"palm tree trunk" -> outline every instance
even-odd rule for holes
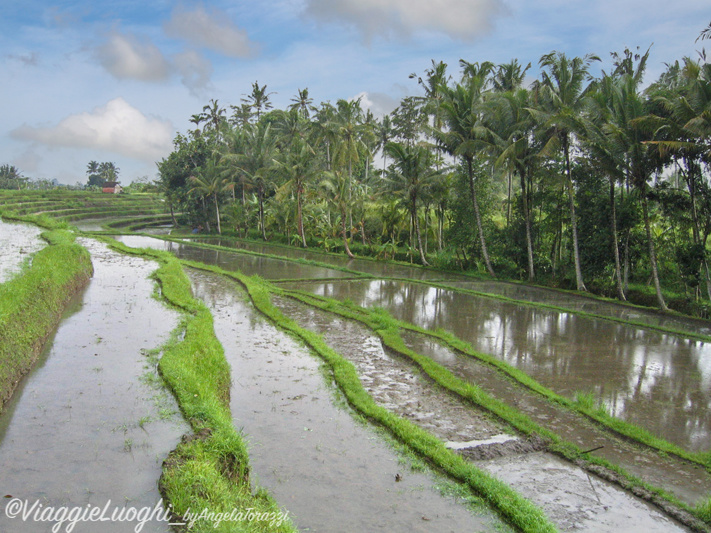
[[[215,203],[216,212],[217,224],[218,234],[222,235],[221,234],[221,227],[220,218],[219,205],[218,201],[217,194],[214,194],[213,196]]]
[[[347,238],[346,229],[346,223],[347,213],[345,207],[341,211],[341,232],[345,250],[348,257],[352,259],[355,258],[349,247]]]
[[[258,189],[259,211],[259,217],[263,240],[267,241],[265,229],[264,205],[263,200],[263,191],[261,187]]]
[[[492,277],[496,277],[491,265],[486,245],[477,197],[475,187],[473,173],[473,162],[471,158],[466,158],[468,170],[469,184],[471,198],[475,214],[475,219],[479,236],[483,259],[484,259],[487,270]]]
[[[619,251],[617,229],[616,213],[615,190],[614,178],[610,175],[610,192],[611,214],[611,230],[613,243],[613,250],[615,262],[615,275],[616,287],[619,299],[626,302],[626,297],[624,291],[621,274],[620,256]]]
[[[421,262],[423,266],[429,266],[424,253],[421,235],[419,223],[417,215],[417,210],[416,203],[417,199],[415,194],[413,194],[412,201],[412,214],[415,230],[417,241]]]
[[[526,240],[528,264],[528,281],[530,282],[534,281],[535,277],[532,239],[531,230],[531,213],[529,207],[525,173],[521,171],[520,178],[522,191],[523,213],[525,221]]]
[[[307,244],[305,238],[303,223],[302,202],[302,194],[301,187],[297,187],[297,209],[298,227],[298,231],[301,238],[303,248],[307,248]]]
[[[649,250],[650,262],[652,269],[652,275],[658,302],[661,310],[667,311],[668,309],[663,297],[659,280],[655,248],[652,238],[648,209],[648,205],[646,191],[641,191],[642,198],[643,214]]]
[[[578,240],[577,223],[575,208],[575,200],[571,173],[570,164],[570,155],[567,137],[563,142],[566,168],[566,184],[568,192],[570,213],[571,215],[571,227],[573,239],[573,247],[574,261],[576,280],[576,286],[578,291],[587,291],[583,279],[582,274]]]

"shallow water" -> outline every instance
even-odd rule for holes
[[[650,532],[685,531],[681,527],[652,506],[632,496],[617,486],[587,474],[579,468],[547,453],[531,453],[532,448],[521,442],[516,447],[516,432],[499,422],[489,419],[477,408],[460,398],[443,391],[429,380],[421,378],[413,365],[403,358],[388,356],[377,337],[361,324],[312,308],[288,298],[275,298],[274,303],[287,315],[303,327],[321,334],[328,345],[356,365],[363,386],[380,405],[412,422],[443,440],[451,442],[450,447],[471,448],[473,439],[477,448],[476,457],[494,458],[476,462],[477,466],[495,474],[543,509],[553,522],[563,531],[615,532],[636,530]],[[473,451],[466,450],[465,456],[472,456]]]
[[[319,369],[319,361],[302,346],[263,320],[246,300],[236,283],[211,273],[189,271],[196,296],[205,301],[214,315],[216,333],[222,343],[233,374],[231,406],[236,426],[243,429],[249,441],[252,479],[269,490],[289,514],[301,531],[358,533],[366,531],[411,532],[439,532],[492,531],[503,526],[487,510],[476,516],[450,498],[442,497],[434,486],[436,482],[428,475],[412,471],[399,461],[398,455],[372,429],[356,422],[346,409],[333,406],[334,390],[325,384]]]
[[[689,505],[694,505],[711,493],[711,476],[704,468],[673,457],[664,458],[648,449],[633,444],[612,434],[583,416],[549,402],[544,397],[514,383],[497,370],[471,357],[456,353],[431,337],[410,331],[400,331],[406,345],[411,349],[434,360],[447,368],[456,376],[478,386],[495,398],[515,407],[542,427],[549,429],[584,450],[596,449],[592,455],[604,458],[620,466],[633,475],[655,486],[667,490]]]
[[[652,433],[692,451],[711,450],[711,344],[614,322],[514,304],[423,285],[384,280],[290,283],[284,287],[311,291],[316,294],[341,300],[348,299],[363,307],[383,307],[397,318],[431,330],[441,328],[472,344],[475,350],[493,355],[522,370],[544,385],[562,395],[572,397],[579,391],[593,393],[596,399],[604,403],[612,414],[647,429]]]
[[[147,277],[158,265],[140,258],[121,255],[92,240],[81,240],[90,249],[95,274],[86,290],[78,296],[35,368],[23,381],[0,419],[0,465],[2,494],[48,506],[131,508],[153,507],[161,500],[157,488],[162,461],[187,429],[171,396],[141,380],[144,375],[157,377],[142,351],[157,347],[177,324],[177,315],[151,297],[155,285]],[[0,531],[17,532],[49,531],[51,524],[7,518],[3,512],[11,499],[0,500]],[[132,531],[137,522],[104,522],[99,531]],[[166,523],[150,522],[142,531],[170,532]],[[96,524],[79,524],[74,531],[98,531]]]
[[[303,265],[289,261],[225,251],[201,248],[187,244],[157,239],[150,237],[134,235],[125,235],[114,237],[119,241],[129,246],[139,248],[143,247],[169,251],[181,259],[196,261],[220,267],[226,270],[238,270],[247,275],[258,275],[265,279],[286,279],[309,278],[318,279],[348,277],[348,273],[321,267]]]
[[[43,229],[36,226],[18,223],[12,223],[4,221],[0,218],[0,283],[7,281],[16,275],[20,270],[24,262],[35,252],[43,248],[46,244],[39,236]]]
[[[711,322],[665,315],[652,310],[641,309],[612,302],[604,302],[587,296],[509,282],[489,280],[476,280],[463,274],[444,272],[403,264],[396,264],[359,258],[349,259],[343,255],[326,254],[315,250],[303,249],[271,244],[241,241],[227,238],[205,238],[195,237],[186,240],[213,244],[260,253],[281,256],[293,259],[309,259],[347,268],[382,278],[404,278],[442,283],[447,286],[475,291],[519,300],[523,302],[532,302],[561,307],[573,311],[589,313],[705,335],[711,336]]]

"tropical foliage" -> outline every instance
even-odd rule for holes
[[[675,308],[707,315],[711,306],[708,241],[711,230],[711,64],[686,57],[669,65],[657,81],[643,85],[650,51],[627,50],[611,54],[607,64],[597,56],[569,57],[555,50],[539,59],[540,77],[525,82],[532,64],[460,61],[458,74],[436,60],[422,75],[412,74],[420,94],[404,98],[391,114],[375,118],[358,99],[315,105],[306,88],[299,89],[286,110],[273,109],[267,86],[256,82],[231,115],[214,100],[192,119],[196,129],[176,136],[174,152],[159,163],[160,185],[170,204],[184,213],[190,224],[233,234],[323,248],[352,255],[373,255],[598,293],[666,308],[671,301]]]

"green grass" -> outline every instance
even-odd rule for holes
[[[279,327],[303,340],[322,358],[330,370],[335,381],[350,405],[367,419],[385,428],[398,440],[439,469],[454,479],[465,484],[509,523],[523,532],[548,532],[557,530],[541,510],[504,483],[489,475],[446,447],[443,442],[411,422],[396,415],[377,404],[362,386],[355,367],[326,344],[320,336],[301,328],[292,320],[284,316],[271,302],[272,287],[258,278],[248,278],[238,273],[230,273],[198,263],[183,261],[188,265],[224,274],[240,281],[245,288],[256,308]]]
[[[66,230],[51,230],[41,235],[50,245],[34,254],[31,264],[18,275],[0,286],[0,411],[11,395],[20,378],[30,370],[38,356],[47,338],[57,326],[65,308],[71,297],[88,283],[93,270],[88,252],[74,242],[74,235]]]
[[[280,508],[267,492],[262,490],[252,491],[249,479],[249,461],[245,439],[235,429],[229,407],[229,397],[231,374],[221,346],[214,333],[212,316],[207,308],[192,296],[190,285],[179,261],[169,253],[152,250],[134,250],[114,241],[107,240],[113,248],[126,253],[135,253],[158,260],[161,266],[153,275],[159,284],[161,295],[173,306],[183,312],[181,324],[163,350],[159,365],[159,371],[166,384],[173,393],[185,418],[191,425],[195,435],[183,440],[165,462],[160,482],[160,490],[166,502],[170,504],[176,519],[181,520],[189,510],[193,513],[208,512],[218,514],[252,510],[265,516],[279,516]],[[195,522],[192,532],[291,532],[296,531],[291,521],[243,520],[216,524],[209,520]]]

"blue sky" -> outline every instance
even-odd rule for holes
[[[424,73],[433,60],[446,62],[452,75],[459,77],[458,61],[504,63],[516,58],[523,64],[532,63],[531,80],[538,76],[537,62],[543,54],[556,50],[571,56],[595,53],[603,59],[602,68],[610,70],[609,52],[652,47],[646,81],[653,81],[669,63],[687,56],[696,58],[702,44],[694,41],[711,20],[709,0],[417,0],[283,0],[178,2],[163,0],[68,1],[4,0],[0,6],[0,60],[4,76],[0,91],[0,164],[13,164],[31,178],[55,178],[64,183],[86,182],[86,165],[91,160],[116,162],[123,184],[140,177],[156,178],[156,162],[170,152],[175,134],[188,130],[190,117],[215,98],[221,106],[238,105],[253,83],[266,84],[275,107],[286,108],[299,89],[307,88],[316,103],[358,97],[377,114],[391,111],[402,97],[420,93],[409,73]]]

